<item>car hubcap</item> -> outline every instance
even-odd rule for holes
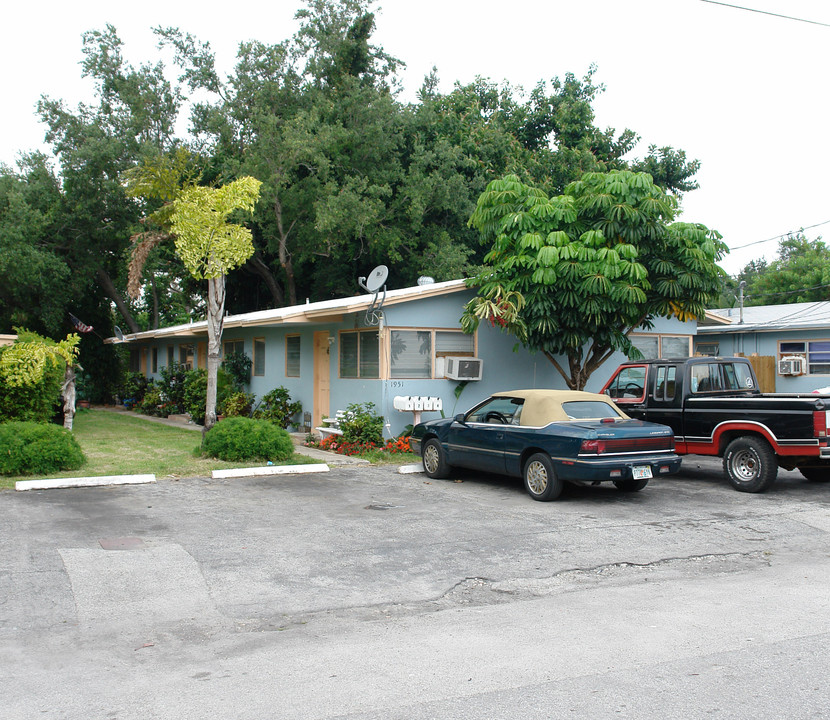
[[[424,449],[423,458],[424,467],[429,472],[435,472],[438,467],[439,461],[437,448],[433,445],[429,445]]]
[[[740,480],[745,481],[753,480],[757,476],[759,469],[759,463],[757,457],[752,453],[748,451],[744,451],[736,454],[732,460],[732,467],[734,475]]]
[[[531,492],[537,495],[543,493],[547,486],[548,482],[548,475],[546,469],[542,463],[538,461],[534,461],[528,465],[526,472],[527,483]]]

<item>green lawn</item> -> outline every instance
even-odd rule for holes
[[[87,458],[87,462],[80,470],[50,474],[50,478],[154,473],[158,478],[209,476],[214,469],[263,465],[261,461],[246,463],[233,463],[197,456],[202,434],[191,430],[154,423],[135,416],[101,410],[93,409],[79,412],[74,419],[74,432]],[[16,480],[44,478],[48,476],[0,476],[0,488],[13,488]],[[296,454],[283,464],[298,464],[319,462],[301,455]]]

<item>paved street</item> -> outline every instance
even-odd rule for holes
[[[462,474],[459,482],[430,480],[421,474],[399,475],[394,467],[339,466],[327,474],[234,480],[161,480],[154,485],[0,493],[0,689],[4,719],[137,720],[206,718],[261,719],[580,718],[830,718],[830,690],[826,678],[830,652],[830,485],[809,484],[797,473],[783,473],[767,495],[738,494],[725,482],[717,460],[686,457],[681,476],[654,481],[641,493],[627,495],[606,487],[569,489],[557,503],[533,503],[516,480]]]

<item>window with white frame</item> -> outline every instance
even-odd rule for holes
[[[285,340],[286,354],[286,377],[300,377],[301,345],[301,335],[288,335]]]
[[[805,358],[805,372],[809,375],[830,375],[830,340],[816,340],[812,341],[779,341],[779,361],[784,357],[796,356]]]
[[[629,336],[633,345],[642,353],[643,359],[672,358],[686,358],[691,356],[692,344],[692,335],[646,334],[633,334]]]

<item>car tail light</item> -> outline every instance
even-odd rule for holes
[[[814,437],[821,438],[827,437],[827,411],[823,410],[818,411],[813,411],[813,417]]]
[[[597,439],[583,440],[580,447],[580,454],[595,454],[637,452],[644,452],[674,449],[674,436],[667,436],[640,438],[625,438],[601,440]]]

